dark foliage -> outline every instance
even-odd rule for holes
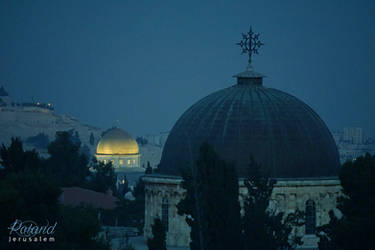
[[[28,220],[32,220],[37,223],[45,225],[48,222],[53,223],[59,220],[59,213],[58,198],[62,191],[50,180],[45,176],[31,172],[28,168],[24,171],[20,171],[16,173],[8,173],[0,182],[0,249],[8,249],[9,245],[8,240],[9,232],[7,228],[17,219],[23,221]],[[20,243],[12,244],[13,249],[26,249],[24,244]],[[27,247],[27,249],[41,249],[41,243],[37,243]],[[50,249],[51,246],[47,245],[46,249]],[[13,236],[18,236],[14,234]]]
[[[334,249],[346,250],[369,249],[369,246],[373,245],[372,239],[373,233],[373,226],[375,222],[375,157],[369,154],[358,158],[354,161],[347,161],[341,168],[339,176],[343,190],[343,195],[337,199],[337,207],[342,213],[341,218],[337,218],[332,210],[330,216],[331,220],[329,224],[318,228],[320,240],[319,245],[320,249]]]
[[[88,166],[88,160],[84,155],[80,153],[80,146],[76,138],[67,132],[57,132],[55,141],[51,142],[48,148],[48,152],[50,156],[46,161],[46,171],[49,175],[53,177],[56,182],[60,186],[66,187],[75,186],[85,186],[86,178],[90,174]]]
[[[89,141],[90,145],[92,145],[92,147],[95,143],[95,138],[92,132],[91,131]]]
[[[186,220],[191,229],[191,249],[258,249],[274,250],[279,249],[290,249],[301,243],[301,239],[295,235],[291,235],[293,226],[303,226],[303,213],[299,211],[285,216],[269,206],[272,192],[275,181],[268,178],[267,174],[261,172],[260,166],[251,160],[248,176],[244,181],[248,194],[244,201],[244,216],[241,221],[240,208],[238,199],[239,195],[238,179],[233,166],[227,164],[218,158],[212,147],[207,144],[203,144],[200,149],[200,153],[196,164],[191,167],[191,171],[184,171],[182,187],[187,190],[185,198],[177,205],[179,215],[187,215]],[[289,242],[290,237],[293,242]]]
[[[92,156],[89,148],[85,143],[84,145],[80,147],[80,154],[84,155],[87,159],[90,159]]]
[[[133,194],[135,198],[133,201],[127,200],[122,197],[118,197],[121,199],[118,203],[116,208],[112,210],[101,210],[101,216],[103,224],[108,225],[114,225],[135,227],[141,232],[143,231],[144,223],[145,199],[144,186],[144,182],[141,180],[139,180],[133,191]]]
[[[0,176],[4,176],[10,173],[16,173],[28,169],[34,171],[39,171],[42,165],[42,161],[38,154],[35,150],[29,151],[24,151],[23,147],[22,142],[19,138],[11,138],[11,143],[9,147],[6,147],[3,143],[0,149],[0,163],[3,167]]]
[[[139,145],[143,146],[147,144],[148,142],[148,140],[146,138],[142,137],[137,137],[136,140]]]
[[[183,179],[182,187],[187,190],[186,196],[178,205],[178,213],[187,215],[186,221],[191,228],[191,239],[190,248],[194,250],[199,249],[240,249],[241,245],[240,233],[241,229],[240,216],[240,207],[238,199],[238,179],[234,167],[219,159],[213,148],[206,143],[201,146],[199,156],[197,162],[192,166],[190,170],[183,173]]]
[[[61,215],[60,226],[59,225],[60,230],[57,235],[57,240],[59,240],[60,249],[85,249],[106,250],[110,248],[110,243],[101,239],[97,239],[97,236],[100,230],[100,226],[99,222],[97,218],[97,211],[92,208],[83,206],[74,208],[70,207],[62,206],[60,210]]]
[[[127,178],[127,176],[125,175],[123,175],[120,184],[118,184],[117,192],[116,194],[120,199],[124,199],[126,192],[127,194],[130,190],[129,185]]]
[[[298,236],[293,236],[294,244],[291,245],[289,241],[289,236],[291,235],[293,226],[299,226],[303,225],[303,213],[299,211],[287,215],[285,219],[283,213],[279,213],[273,208],[269,207],[272,192],[275,181],[269,178],[267,173],[262,173],[261,166],[257,164],[251,157],[248,176],[244,181],[248,194],[244,202],[244,208],[243,229],[244,249],[248,250],[267,249],[265,250],[291,249],[297,244],[301,244],[301,240]]]
[[[152,174],[153,171],[149,161],[147,163],[146,171],[145,169],[145,174]]]
[[[31,144],[35,147],[42,148],[47,148],[50,142],[48,137],[47,135],[43,133],[40,133],[34,136],[28,137],[25,142]]]
[[[73,129],[67,131],[69,135],[70,139],[75,145],[79,147],[81,146],[81,142],[78,131],[76,131]],[[57,133],[59,133],[58,131]]]
[[[113,193],[116,193],[116,182],[117,178],[113,167],[111,162],[110,162],[106,164],[102,162],[96,160],[96,158],[93,158],[92,162],[90,163],[90,167],[92,170],[90,183],[89,181],[86,187],[95,191],[104,193],[108,191],[108,190],[112,190]]]
[[[147,245],[149,250],[166,250],[166,233],[162,224],[161,220],[158,218],[157,217],[154,221],[154,223],[152,226],[152,230],[153,238],[147,240]]]
[[[4,167],[0,184],[0,249],[9,249],[8,238],[9,233],[6,229],[17,219],[24,221],[31,220],[41,225],[52,224],[57,223],[55,235],[56,242],[47,244],[43,243],[33,243],[26,246],[22,243],[12,245],[12,249],[104,249],[109,249],[109,243],[96,239],[96,236],[100,229],[95,210],[90,208],[70,208],[60,205],[59,200],[61,190],[54,180],[51,176],[46,175],[45,169],[40,165],[44,165],[42,161],[34,151],[23,151],[21,140],[13,139],[11,145],[7,148],[3,145],[1,149],[1,163]]]
[[[1,86],[0,91],[0,96],[9,96],[8,92],[7,92],[3,86]]]

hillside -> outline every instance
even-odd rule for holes
[[[46,153],[46,148],[39,148],[34,145],[25,142],[30,137],[35,136],[40,133],[47,135],[50,141],[54,140],[57,131],[64,131],[73,130],[78,132],[82,145],[87,145],[89,148],[91,153],[95,152],[95,146],[103,130],[99,128],[81,123],[75,118],[64,114],[58,114],[50,110],[34,108],[0,108],[0,143],[9,144],[11,137],[18,137],[23,141],[26,149],[36,148],[42,155]],[[95,140],[94,146],[90,144],[89,140],[91,132],[94,136]]]
[[[27,143],[27,139],[42,133],[48,136],[49,141],[54,140],[57,131],[66,131],[73,130],[78,132],[83,147],[85,144],[89,149],[91,155],[95,154],[97,144],[101,137],[103,129],[81,123],[77,118],[63,114],[57,114],[52,110],[36,107],[8,107],[0,107],[0,144],[10,145],[11,137],[19,137],[24,143],[25,149],[31,149],[35,148],[43,157],[48,157],[47,149],[31,143]],[[165,139],[165,135],[161,133],[160,135],[150,135],[144,136],[149,142],[140,146],[141,162],[141,166],[145,165],[146,167],[148,160],[152,167],[156,167],[160,161],[163,146]],[[91,132],[94,137],[94,142],[92,146],[90,143],[90,138]]]

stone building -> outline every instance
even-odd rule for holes
[[[297,234],[303,237],[304,245],[299,249],[316,249],[318,240],[315,234],[315,227],[329,223],[329,217],[328,212],[336,209],[336,198],[340,193],[341,187],[338,178],[330,177],[332,178],[307,178],[277,179],[274,189],[271,196],[271,200],[275,209],[286,214],[292,213],[298,209],[307,212],[306,225],[295,229]],[[183,197],[185,192],[181,187],[182,178],[177,176],[159,175],[148,175],[142,179],[146,182],[145,193],[145,201],[146,205],[144,234],[146,238],[152,237],[151,227],[155,218],[161,218],[164,225],[167,230],[167,244],[170,246],[176,246],[181,247],[188,246],[190,241],[190,228],[185,221],[185,216],[178,215],[176,206]],[[239,181],[240,193],[239,201],[243,200],[248,191],[241,180]]]
[[[354,127],[345,127],[343,130],[343,141],[348,142],[352,144],[364,144],[366,141],[366,139],[362,128]]]
[[[336,198],[340,193],[340,185],[337,175],[340,166],[338,152],[334,139],[322,119],[307,105],[292,95],[263,85],[263,75],[254,71],[250,63],[246,70],[236,75],[237,83],[232,86],[213,93],[195,103],[177,120],[166,141],[161,160],[158,174],[144,176],[146,197],[144,234],[146,238],[152,237],[151,227],[155,218],[160,217],[167,231],[167,244],[171,246],[189,246],[190,229],[186,223],[184,216],[178,215],[176,206],[185,194],[181,186],[181,169],[189,169],[196,161],[201,143],[206,142],[212,145],[219,156],[227,162],[235,164],[239,180],[240,194],[239,201],[247,192],[241,180],[247,174],[251,157],[265,168],[276,181],[270,205],[287,214],[299,209],[306,212],[306,226],[294,230],[303,237],[304,244],[301,249],[317,249],[317,239],[314,228],[329,222],[328,212],[336,207]]]
[[[113,166],[118,177],[119,184],[124,184],[124,177],[126,173],[133,172],[144,172],[144,169],[140,167],[140,157],[139,148],[137,143],[135,139],[128,133],[121,129],[117,128],[112,128],[114,129],[109,130],[98,143],[95,156],[97,160],[102,162],[107,163],[111,162]]]
[[[155,218],[160,216],[167,230],[167,244],[175,246],[188,246],[190,229],[187,225],[183,216],[178,216],[176,205],[183,196],[184,192],[180,185],[182,180],[179,174],[180,168],[188,168],[197,157],[199,147],[205,140],[214,147],[219,156],[228,162],[235,163],[239,177],[245,176],[249,161],[251,156],[269,170],[277,182],[272,194],[272,198],[278,210],[287,213],[294,212],[297,208],[308,213],[306,226],[298,229],[298,233],[304,236],[305,248],[316,247],[317,240],[314,236],[315,227],[328,223],[329,219],[328,212],[336,207],[336,198],[340,192],[340,183],[336,176],[339,168],[339,159],[336,145],[327,127],[317,114],[307,105],[295,97],[275,89],[263,87],[263,76],[249,67],[245,72],[236,75],[237,84],[209,95],[196,103],[185,112],[175,124],[169,136],[165,145],[160,165],[160,174],[144,176],[146,187],[145,227],[144,231],[145,237],[152,237],[151,227]],[[240,184],[240,195],[245,195],[244,186]]]

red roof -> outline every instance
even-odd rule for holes
[[[85,189],[78,187],[68,187],[66,188],[62,188],[63,192],[60,197],[60,201],[63,205],[78,206],[82,204],[88,204],[94,207],[94,208],[113,209],[116,207],[116,203],[119,199],[112,195],[112,192],[104,193],[96,192],[91,190]]]

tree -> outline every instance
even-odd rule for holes
[[[121,176],[121,181],[119,185],[118,186],[118,192],[117,194],[118,198],[123,199],[125,197],[126,193],[128,193],[130,191],[129,184],[127,178],[128,177],[124,174],[122,175]]]
[[[18,138],[11,138],[11,143],[9,147],[6,147],[3,143],[0,149],[0,164],[5,168],[1,172],[2,176],[6,175],[10,173],[16,173],[28,169],[35,171],[37,171],[41,168],[42,164],[42,160],[40,158],[38,154],[35,150],[29,151],[24,151],[22,141]]]
[[[59,231],[57,231],[57,241],[59,241],[59,249],[85,249],[106,250],[110,249],[110,244],[97,236],[101,229],[100,224],[97,218],[97,211],[91,207],[83,206],[77,207],[61,206],[60,211]]]
[[[201,146],[198,159],[194,165],[182,174],[183,178],[182,186],[186,191],[185,197],[181,200],[177,206],[179,215],[186,215],[186,222],[191,228],[191,240],[190,247],[192,250],[199,249],[240,249],[241,245],[240,231],[241,231],[239,196],[238,179],[234,167],[219,159],[213,148],[206,143]]]
[[[247,195],[244,201],[243,235],[244,249],[249,250],[265,249],[270,250],[285,249],[289,249],[292,247],[289,242],[289,238],[292,231],[293,226],[299,226],[303,225],[302,221],[303,215],[300,211],[290,214],[284,219],[284,214],[269,207],[270,199],[275,181],[275,180],[268,178],[268,174],[262,173],[261,165],[257,164],[251,157],[248,176],[244,181],[244,183],[247,189]],[[294,238],[296,244],[301,243],[299,237]]]
[[[90,145],[94,146],[95,142],[95,138],[92,132],[91,131],[89,141]]]
[[[152,231],[153,237],[151,240],[150,237],[147,241],[147,245],[149,250],[166,250],[166,233],[161,221],[158,217],[154,220],[154,224],[152,226]]]
[[[90,159],[92,155],[91,154],[90,149],[85,143],[84,145],[80,147],[80,154],[84,155],[87,159]]]
[[[333,211],[330,211],[330,217],[331,219],[329,224],[318,228],[318,235],[320,239],[319,245],[320,249],[338,249],[342,250],[351,249],[367,249],[373,244],[372,239],[373,226],[375,222],[375,159],[375,155],[371,156],[368,152],[365,156],[358,157],[355,161],[348,161],[341,167],[339,175],[343,193],[343,195],[337,198],[337,207],[342,216],[338,218]]]
[[[73,130],[75,129],[71,129],[66,132],[70,135],[69,136],[70,140],[77,146],[79,147],[81,146],[81,142],[78,131]]]
[[[147,167],[145,171],[145,174],[152,174],[152,168],[149,161],[147,161]]]
[[[0,249],[9,249],[9,244],[7,240],[9,233],[8,227],[17,220],[25,221],[27,220],[31,220],[41,225],[44,225],[48,222],[53,223],[59,219],[59,206],[58,199],[61,193],[60,188],[53,183],[49,178],[39,173],[36,173],[29,170],[9,173],[0,182]],[[34,246],[30,246],[30,249],[41,249],[41,245],[37,244]],[[15,249],[22,249],[22,246],[14,245]]]
[[[46,134],[42,133],[38,133],[37,135],[33,136],[27,138],[25,142],[31,144],[36,147],[43,148],[47,148],[50,142],[48,136]]]
[[[137,227],[140,231],[142,231],[144,226],[144,221],[145,201],[145,184],[143,180],[139,179],[134,188],[133,193],[135,200],[130,203],[134,208],[134,213],[132,214]]]
[[[62,192],[60,188],[51,176],[47,175],[50,172],[45,172],[46,168],[39,166],[44,165],[42,161],[34,151],[23,151],[22,142],[18,139],[12,139],[12,143],[8,148],[3,145],[1,149],[1,163],[4,167],[0,184],[0,249],[8,249],[9,246],[7,238],[9,234],[8,227],[17,219],[24,221],[31,220],[40,225],[57,222],[57,229],[55,234],[56,242],[50,245],[42,243],[38,243],[27,245],[27,249],[93,249],[100,250],[109,249],[109,243],[96,238],[101,228],[100,227],[96,210],[86,207],[73,208],[64,206],[59,203],[59,198]],[[67,143],[56,143],[50,151],[55,153],[56,160],[61,157],[60,153],[70,152],[68,156],[75,155],[76,149],[72,151],[72,147],[61,150],[55,150],[57,148],[71,145],[63,139]],[[19,244],[19,245],[14,244],[13,249],[25,249],[25,245]]]
[[[78,208],[66,207],[59,203],[59,198],[62,192],[61,190],[51,178],[39,172],[32,171],[28,167],[22,171],[8,173],[0,182],[0,249],[9,249],[8,238],[10,232],[6,229],[17,219],[23,221],[29,220],[33,221],[39,225],[53,224],[57,222],[56,233],[52,236],[57,239],[53,244],[39,243],[28,244],[27,249],[103,249],[109,249],[109,245],[105,242],[95,239],[100,230],[100,226],[96,216],[97,214],[95,210],[91,208],[81,207]],[[26,244],[13,244],[12,249],[26,249]]]
[[[136,140],[139,145],[143,146],[147,144],[148,142],[148,140],[146,138],[142,137],[137,137]]]
[[[66,132],[56,132],[56,139],[52,142],[50,144],[48,148],[48,152],[50,155],[46,162],[46,167],[45,171],[61,186],[69,187],[70,186],[85,186],[86,178],[90,174],[87,159],[84,155],[80,153],[80,144],[75,136],[72,137],[72,133]],[[75,138],[74,140],[71,138]]]
[[[116,184],[117,178],[113,167],[111,162],[107,163],[106,164],[100,161],[97,161],[95,157],[94,157],[90,165],[90,167],[93,171],[91,175],[91,179],[88,185],[89,188],[95,191],[104,193],[108,191],[108,189],[111,189],[115,194],[116,192]]]

